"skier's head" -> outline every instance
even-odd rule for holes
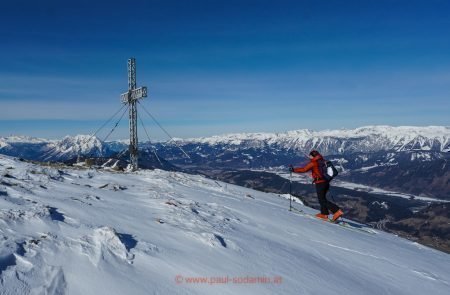
[[[316,150],[312,150],[309,154],[309,156],[311,159],[321,154]]]

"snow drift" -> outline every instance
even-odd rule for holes
[[[79,169],[55,169],[25,163],[0,155],[0,294],[317,294],[327,292],[346,294],[448,294],[450,290],[450,255],[389,234],[377,231],[371,234],[351,230],[287,211],[288,201],[284,196],[259,192],[195,176],[158,170],[124,174],[111,172]],[[297,203],[297,207],[309,213],[314,211]]]

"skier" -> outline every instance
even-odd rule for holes
[[[327,200],[326,195],[329,189],[329,182],[324,178],[322,173],[326,173],[326,169],[321,169],[321,164],[323,166],[324,160],[321,154],[317,150],[312,150],[309,155],[310,161],[306,166],[297,168],[290,166],[290,171],[296,173],[303,173],[311,171],[313,182],[315,185],[317,194],[321,209],[320,213],[315,216],[321,219],[328,220],[329,210],[333,213],[332,221],[336,221],[340,217],[343,215],[343,211],[335,204]]]

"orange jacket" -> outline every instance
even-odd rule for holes
[[[318,162],[319,160],[323,160],[323,157],[319,154],[310,161],[306,166],[302,167],[295,168],[294,167],[293,172],[298,173],[304,173],[310,171],[311,171],[311,175],[314,180],[313,182],[316,184],[326,182],[325,178],[324,180],[321,173],[319,169],[319,165]]]

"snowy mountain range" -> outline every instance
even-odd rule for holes
[[[205,138],[182,140],[177,142],[192,158],[186,162],[186,158],[176,145],[157,145],[158,152],[165,158],[180,166],[193,166],[205,169],[253,169],[264,170],[277,168],[286,169],[287,164],[304,165],[308,160],[305,154],[314,149],[318,150],[335,164],[341,171],[340,177],[345,180],[385,189],[389,189],[418,195],[450,199],[450,166],[448,162],[450,158],[450,127],[435,126],[425,127],[405,127],[372,126],[348,130],[332,130],[320,131],[300,130],[277,134],[267,133],[245,134],[235,134]]]
[[[170,145],[158,144],[158,149],[163,155],[172,158],[177,164],[181,164],[187,159],[179,150],[177,146],[180,145],[196,158],[194,162],[217,166],[231,166],[241,168],[260,168],[286,165],[286,163],[298,163],[310,150],[317,149],[324,155],[333,157],[340,161],[344,169],[363,169],[374,166],[374,162],[386,161],[383,165],[390,165],[396,162],[395,156],[402,154],[402,162],[406,154],[411,162],[423,162],[444,159],[444,154],[450,152],[450,127],[437,126],[421,127],[413,127],[369,126],[350,130],[328,130],[322,131],[300,130],[281,133],[263,133],[233,134],[203,138],[181,139]],[[380,154],[386,155],[385,159],[372,159],[371,155]],[[349,154],[351,159],[345,159]],[[352,166],[346,167],[348,162]]]
[[[406,151],[412,150],[450,152],[450,127],[439,126],[419,127],[413,127],[403,126],[399,127],[383,126],[368,126],[354,129],[314,131],[305,129],[280,133],[266,133],[230,134],[228,135],[189,139],[179,141],[185,144],[191,143],[212,145],[248,146],[275,145],[283,148],[306,152],[315,149],[322,151],[323,154],[336,154],[350,152],[371,152],[383,150]]]
[[[185,145],[232,146],[240,148],[274,146],[284,149],[299,152],[307,152],[313,149],[320,150],[324,155],[363,152],[394,151],[398,152],[405,151],[427,151],[450,152],[450,127],[439,126],[415,127],[368,126],[355,129],[350,129],[315,131],[305,129],[280,133],[242,133],[200,138],[182,139],[176,139],[174,143]],[[84,155],[92,153],[98,156],[105,156],[111,152],[122,150],[127,144],[126,140],[102,143],[98,138],[87,135],[78,135],[73,137],[67,136],[61,140],[48,140],[24,136],[0,137],[0,149],[8,149],[25,145],[45,145],[45,151],[54,150],[46,154],[47,159],[69,158],[80,154]]]
[[[310,217],[315,211],[295,201],[294,206],[302,212],[289,212],[289,196],[261,192],[188,174],[158,170],[144,170],[134,173],[121,173],[79,168],[73,169],[30,164],[0,154],[0,294],[261,294],[320,294],[326,290],[343,294],[447,294],[450,287],[450,255],[408,240],[354,223],[349,227],[329,223]]]
[[[114,144],[106,144],[94,136],[84,135],[78,135],[73,137],[69,136],[64,137],[62,140],[51,140],[22,136],[13,136],[0,138],[0,153],[13,156],[20,157],[31,160],[46,161],[64,161],[81,156],[99,157],[106,156],[113,154],[115,152],[110,147],[114,147]]]
[[[305,153],[313,149],[318,150],[337,165],[341,171],[341,175],[345,180],[386,189],[391,189],[418,195],[450,199],[450,169],[448,163],[450,152],[450,127],[441,126],[415,127],[368,126],[355,129],[328,130],[322,131],[300,130],[281,133],[264,133],[232,134],[202,138],[180,139],[167,143],[142,143],[141,147],[157,152],[158,156],[181,168],[208,169],[266,169],[276,167],[284,170],[288,164],[300,165],[306,161]],[[67,161],[75,159],[79,156],[98,157],[111,157],[127,148],[126,141],[102,142],[95,137],[79,135],[74,137],[66,137],[61,140],[48,140],[25,137],[10,137],[0,138],[0,153],[32,160],[45,161]],[[147,167],[160,167],[156,161],[157,157],[147,160]],[[189,154],[190,159],[181,151],[180,147]]]

